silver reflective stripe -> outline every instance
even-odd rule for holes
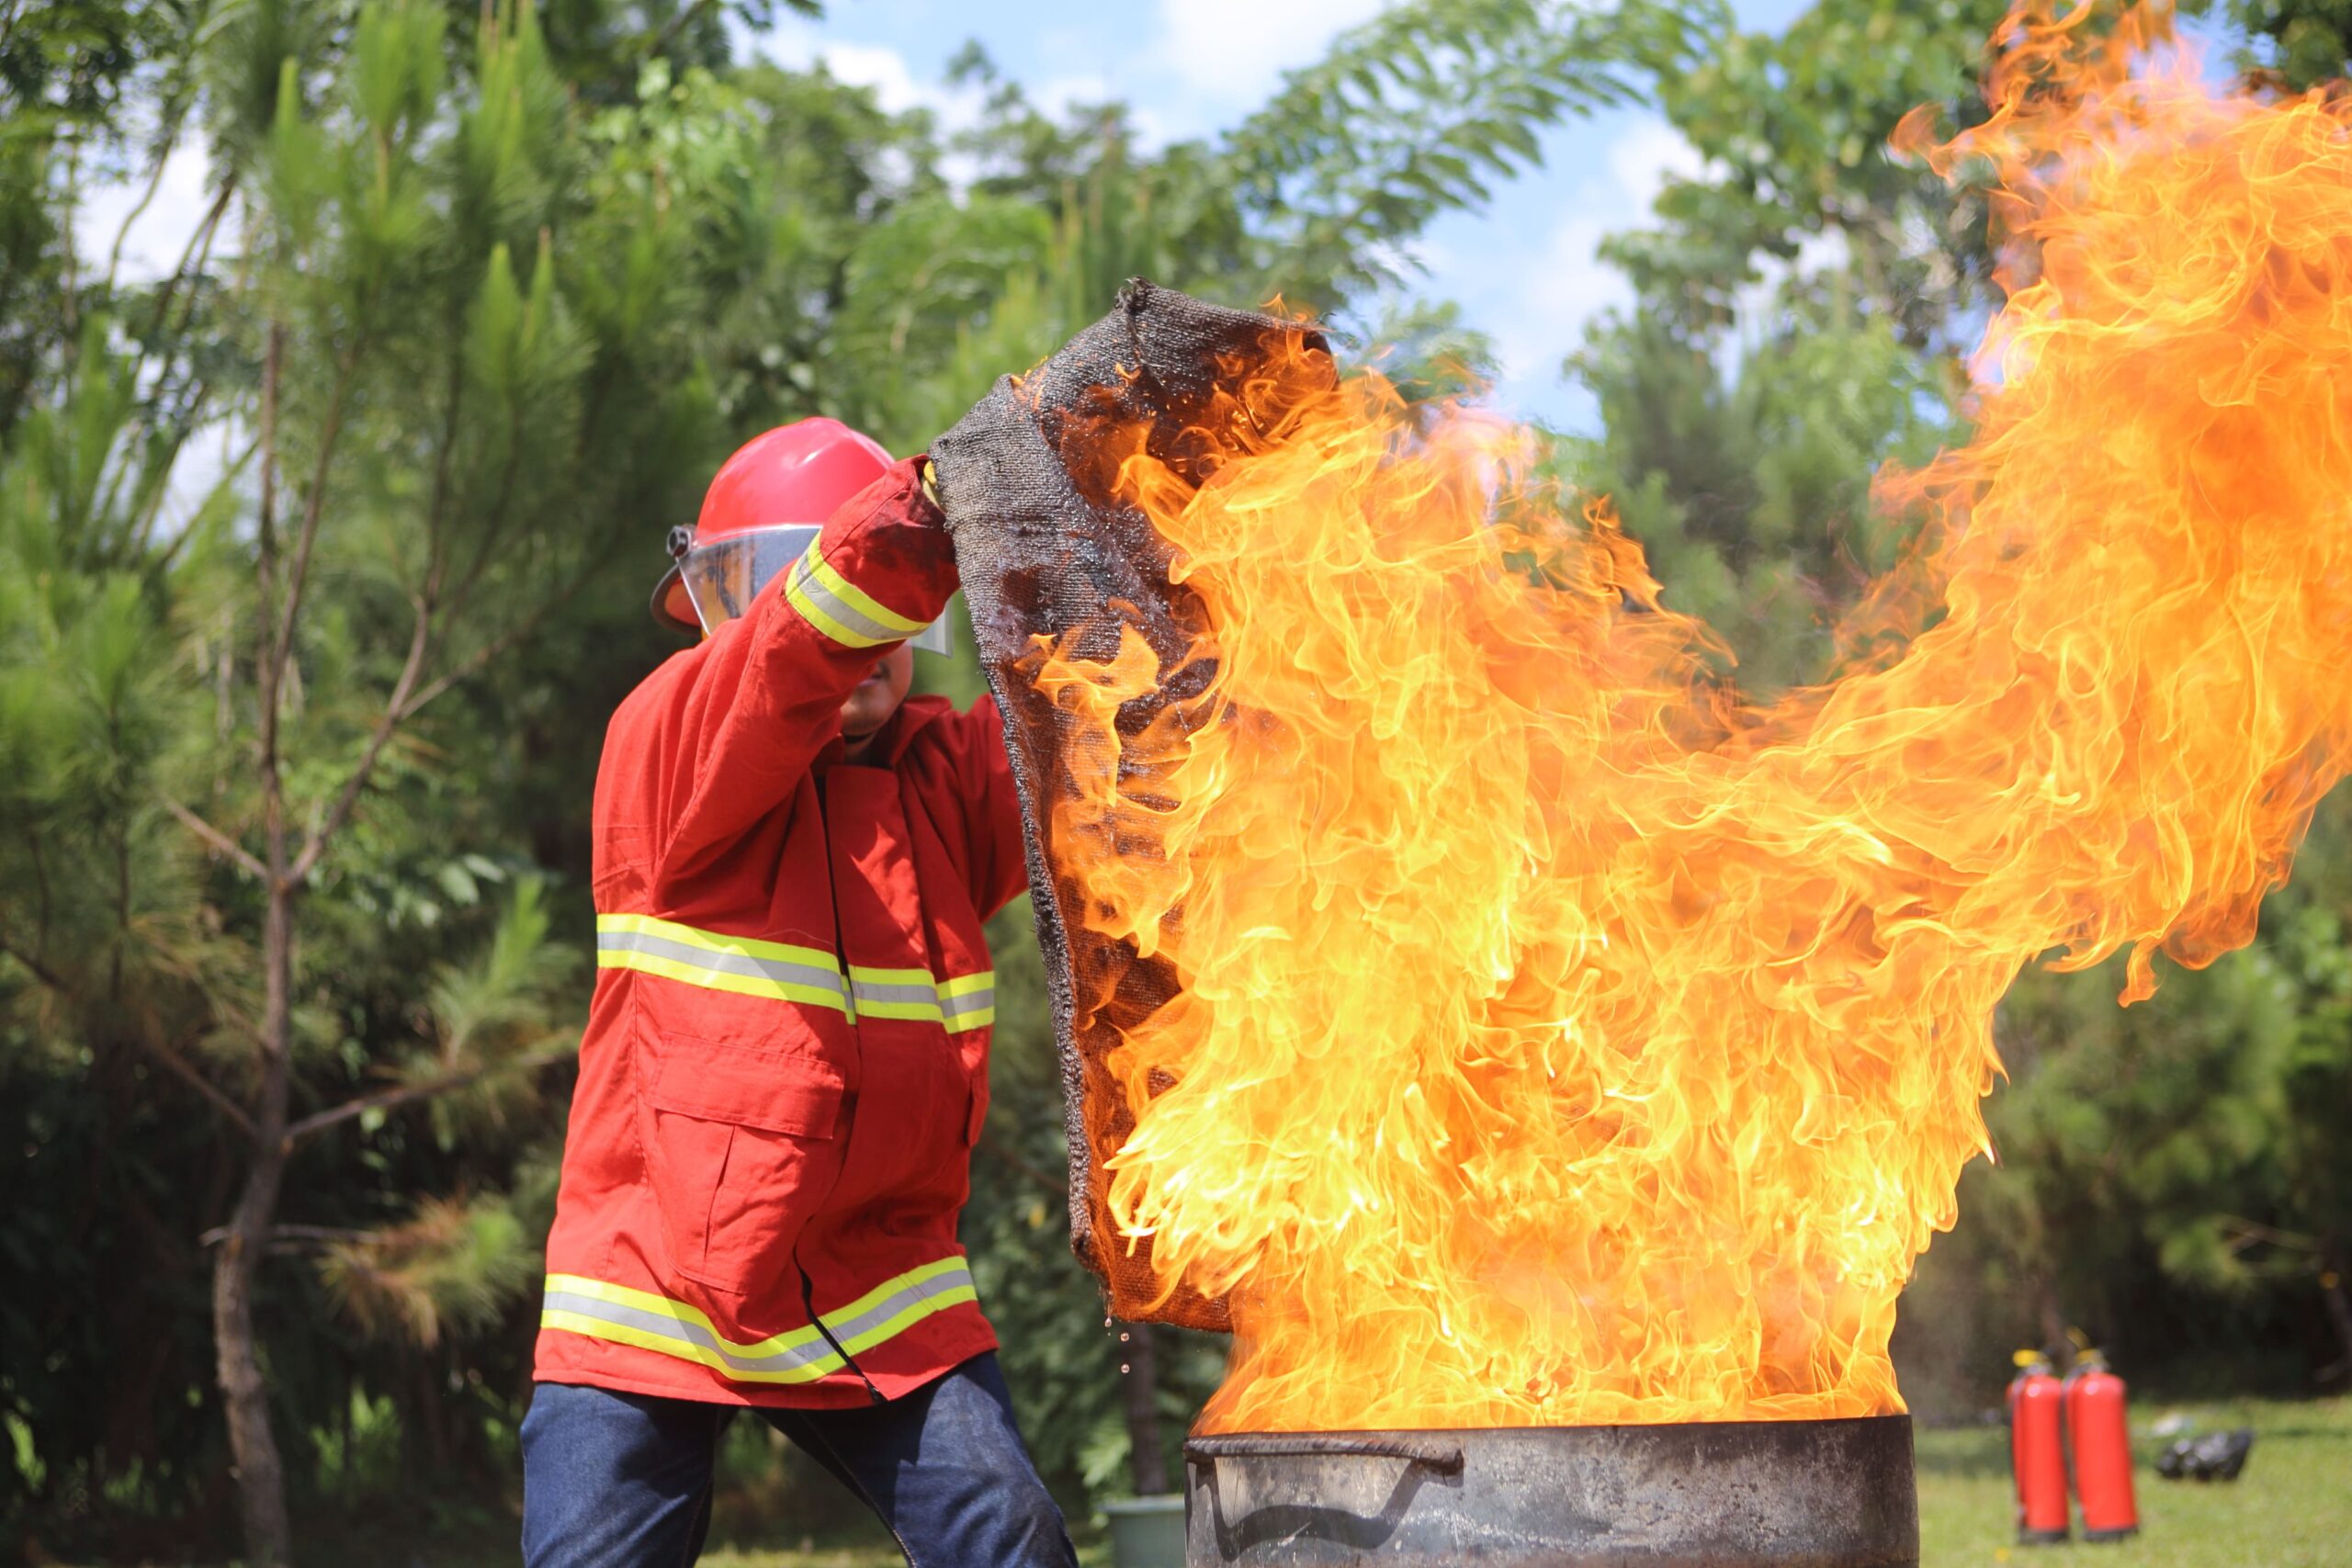
[[[844,991],[842,978],[837,969],[752,956],[739,953],[721,953],[639,931],[599,931],[596,943],[600,953],[636,953],[716,974],[820,988],[841,996]]]
[[[876,982],[853,976],[853,992],[858,1003],[912,1005],[931,1007],[939,1005],[940,999],[935,986],[931,984],[902,984]]]
[[[545,1313],[560,1312],[674,1340],[698,1348],[705,1354],[690,1359],[718,1362],[720,1370],[762,1376],[820,1375],[842,1363],[820,1336],[807,1343],[746,1355],[701,1323],[572,1292],[550,1290],[545,1299]]]
[[[876,646],[907,640],[910,631],[879,621],[850,602],[824,581],[821,564],[813,548],[797,563],[787,581],[787,598],[821,630],[852,646]]]
[[[823,1316],[822,1322],[837,1339],[854,1354],[890,1336],[875,1334],[895,1319],[934,1299],[953,1294],[957,1302],[972,1298],[973,1281],[968,1268],[958,1262],[955,1267],[910,1283],[850,1317]]]
[[[551,1273],[546,1280],[542,1327],[675,1357],[742,1382],[810,1382],[842,1369],[842,1354],[854,1357],[958,1304],[977,1302],[968,1266],[958,1256],[935,1261],[885,1280],[871,1292],[812,1324],[749,1345],[732,1342],[696,1307],[645,1291],[582,1276]]]
[[[944,1013],[951,1018],[992,1010],[994,1005],[992,986],[956,996],[941,996],[940,1002]]]

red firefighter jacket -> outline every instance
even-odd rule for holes
[[[598,972],[568,1134],[536,1368],[538,1379],[710,1402],[821,1408],[899,1396],[994,1345],[955,1235],[984,1111],[994,985],[981,922],[1023,886],[1019,811],[994,707],[959,714],[935,697],[905,703],[865,766],[842,761],[839,705],[881,652],[933,620],[955,586],[950,545],[910,459],[837,512],[798,564],[766,585],[747,614],[663,664],[623,703],[610,725],[595,786],[593,888],[598,913]]]

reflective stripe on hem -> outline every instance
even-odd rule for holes
[[[904,641],[924,629],[929,623],[900,615],[855,586],[821,558],[821,535],[794,565],[785,584],[788,602],[819,631],[846,647],[865,649]]]
[[[845,1362],[813,1324],[746,1345],[726,1339],[699,1309],[648,1292],[577,1276],[556,1274],[548,1276],[541,1326],[640,1348],[704,1366],[736,1382],[807,1383],[843,1370]],[[852,1356],[891,1339],[929,1316],[977,1298],[966,1260],[959,1257],[945,1258],[894,1277],[844,1306],[820,1316],[834,1340]]]
[[[712,932],[647,916],[601,913],[597,919],[597,967],[626,968],[709,989],[824,1007],[849,1016],[933,1021],[950,1032],[961,1032],[993,1024],[993,970],[941,980],[922,969],[880,969],[852,965],[845,978],[833,954],[821,950]]]

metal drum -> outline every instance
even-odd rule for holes
[[[1186,1446],[1188,1566],[1370,1564],[1396,1568],[1467,1564],[1501,1568],[1917,1568],[1919,1545],[1910,1419],[1900,1416],[1836,1420],[1611,1427],[1225,1435],[1195,1438]]]

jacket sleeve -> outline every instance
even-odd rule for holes
[[[801,560],[763,586],[748,613],[665,664],[650,719],[658,732],[646,750],[658,880],[667,882],[693,874],[792,793],[819,750],[837,735],[841,703],[885,649],[912,636],[940,614],[956,581],[952,548],[936,507],[923,493],[920,457],[902,461],[833,513]]]
[[[968,782],[964,801],[971,855],[970,875],[975,904],[985,919],[1027,889],[1024,819],[1007,752],[1001,715],[992,697],[979,702],[961,720],[964,773]]]

